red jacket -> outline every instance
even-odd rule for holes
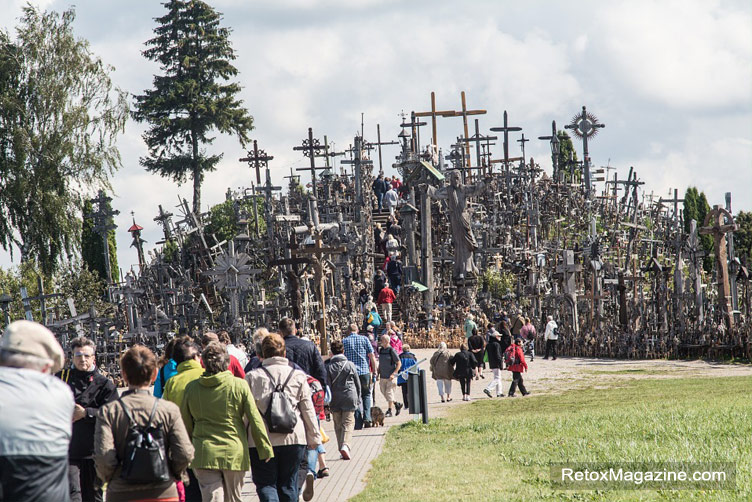
[[[380,291],[377,301],[377,304],[392,303],[396,300],[396,296],[393,290],[387,286]]]
[[[505,362],[511,358],[515,358],[520,362],[506,367],[507,371],[518,372],[522,372],[527,370],[528,366],[525,360],[524,353],[521,346],[513,344],[506,349],[504,358]]]

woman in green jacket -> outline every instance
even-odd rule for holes
[[[248,441],[244,419],[249,423],[248,427],[261,459],[273,458],[273,450],[261,416],[245,380],[235,378],[228,369],[229,356],[221,345],[214,342],[207,345],[202,354],[205,371],[203,375],[187,385],[181,407],[182,417],[195,449],[195,456],[191,466],[198,480],[203,501],[222,500],[236,502],[241,502],[241,491],[245,474],[250,468]]]

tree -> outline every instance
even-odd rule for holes
[[[257,196],[256,201],[256,209],[255,214],[253,207],[254,203],[254,199],[250,199],[239,201],[227,200],[222,203],[212,206],[209,212],[208,221],[204,230],[206,236],[214,235],[218,241],[226,241],[231,239],[238,235],[241,229],[239,225],[239,213],[242,212],[251,217],[258,214],[259,220],[259,231],[262,235],[266,230],[265,220],[263,218],[264,210],[263,199]],[[252,218],[248,218],[249,226],[255,227],[255,223]]]
[[[84,205],[83,212],[84,216],[81,239],[81,257],[84,265],[89,270],[97,274],[100,279],[106,282],[107,278],[102,239],[101,235],[94,230],[94,223],[91,218],[85,217],[93,211],[93,204],[91,200],[87,200]],[[110,258],[110,269],[114,283],[119,281],[119,269],[117,259],[117,250],[116,235],[114,229],[108,231],[108,243]],[[111,209],[109,201],[106,209]]]
[[[685,232],[690,233],[690,223],[693,218],[696,221],[699,234],[699,229],[704,223],[705,218],[710,209],[707,199],[704,192],[699,192],[696,187],[689,187],[685,193],[683,207],[683,213]],[[703,267],[706,272],[711,273],[714,259],[713,256],[714,244],[712,236],[708,235],[699,235],[699,238],[701,246],[705,253],[703,261]]]
[[[236,57],[229,41],[230,29],[220,27],[221,15],[204,2],[197,0],[171,0],[163,4],[169,12],[156,20],[155,37],[146,42],[147,49],[143,53],[144,57],[160,64],[163,75],[154,76],[153,87],[137,97],[133,118],[140,122],[148,122],[151,126],[143,136],[149,151],[147,157],[140,158],[140,163],[147,170],[183,183],[189,175],[193,182],[193,211],[200,216],[201,185],[205,173],[215,169],[222,155],[208,155],[200,146],[211,144],[214,138],[208,135],[214,130],[227,134],[236,134],[243,147],[248,141],[248,133],[253,127],[253,119],[237,97],[241,85],[228,81],[239,73],[231,63]]]
[[[745,260],[748,265],[752,264],[752,212],[740,211],[735,218],[735,222],[739,227],[738,231],[734,232],[734,243],[736,256],[743,261]]]
[[[571,182],[575,181],[572,178],[571,173],[574,172],[576,178],[579,174],[579,169],[577,166],[578,158],[572,141],[569,135],[564,131],[558,131],[557,136],[558,136],[560,148],[558,162],[559,169],[564,171],[566,179]],[[573,162],[575,166],[573,172],[570,167],[570,166]]]
[[[19,249],[22,262],[35,261],[47,276],[54,272],[64,252],[69,258],[75,254],[80,230],[80,211],[85,193],[96,187],[108,187],[109,176],[121,166],[120,155],[115,143],[118,133],[123,131],[128,115],[128,106],[124,93],[112,85],[109,75],[112,69],[91,53],[88,42],[74,36],[72,25],[75,16],[72,9],[61,13],[43,12],[26,5],[13,42],[6,33],[0,34],[0,214],[0,245],[7,250]]]

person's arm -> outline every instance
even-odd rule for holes
[[[322,443],[319,427],[311,397],[309,385],[304,381],[300,386],[300,390],[298,394],[298,406],[304,425],[307,445],[309,449],[314,449]]]
[[[319,381],[323,387],[328,386],[328,378],[323,359],[321,355],[313,343],[312,341],[311,368],[311,375]]]
[[[168,439],[169,461],[171,470],[176,479],[180,479],[182,473],[186,470],[193,459],[195,451],[190,438],[187,432],[179,410],[175,406],[169,412],[169,420],[166,425],[168,430],[167,441]]]
[[[362,388],[358,374],[357,369],[353,363],[349,361],[351,375],[354,381],[357,392],[357,396],[358,398],[357,402],[360,402],[362,398]]]
[[[274,457],[274,452],[261,415],[257,408],[255,400],[250,389],[249,385],[242,385],[242,404],[246,420],[248,421],[248,428],[252,437],[260,459],[265,460]]]
[[[95,421],[99,410],[104,405],[117,399],[119,396],[117,389],[113,383],[107,378],[103,386],[98,393],[93,406],[85,408],[86,415],[83,419],[93,422]]]
[[[402,365],[399,356],[396,351],[392,348],[392,356],[395,361],[396,359],[396,367],[394,371],[390,376],[390,379],[395,379],[400,370]]]
[[[105,482],[108,482],[112,477],[118,465],[117,453],[115,447],[111,420],[110,416],[105,414],[103,408],[97,414],[94,437],[94,460],[96,472],[98,477]]]
[[[184,393],[183,399],[180,405],[180,410],[187,434],[192,438],[192,435],[194,423],[190,410],[188,403],[188,394],[187,389]]]

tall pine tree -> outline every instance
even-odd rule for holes
[[[248,140],[248,133],[253,127],[253,119],[237,97],[241,85],[229,81],[239,73],[231,63],[236,57],[229,40],[230,29],[220,27],[221,15],[205,2],[197,0],[172,0],[164,3],[168,13],[156,20],[155,37],[146,42],[147,49],[143,53],[144,57],[160,64],[163,74],[154,76],[153,87],[137,97],[133,118],[140,122],[148,122],[151,126],[143,136],[149,150],[148,156],[140,159],[141,164],[149,171],[182,183],[189,177],[193,180],[193,211],[199,215],[201,203],[201,186],[205,173],[214,170],[222,155],[209,155],[202,146],[211,144],[214,138],[208,135],[215,130],[225,134],[236,134],[243,146]]]

